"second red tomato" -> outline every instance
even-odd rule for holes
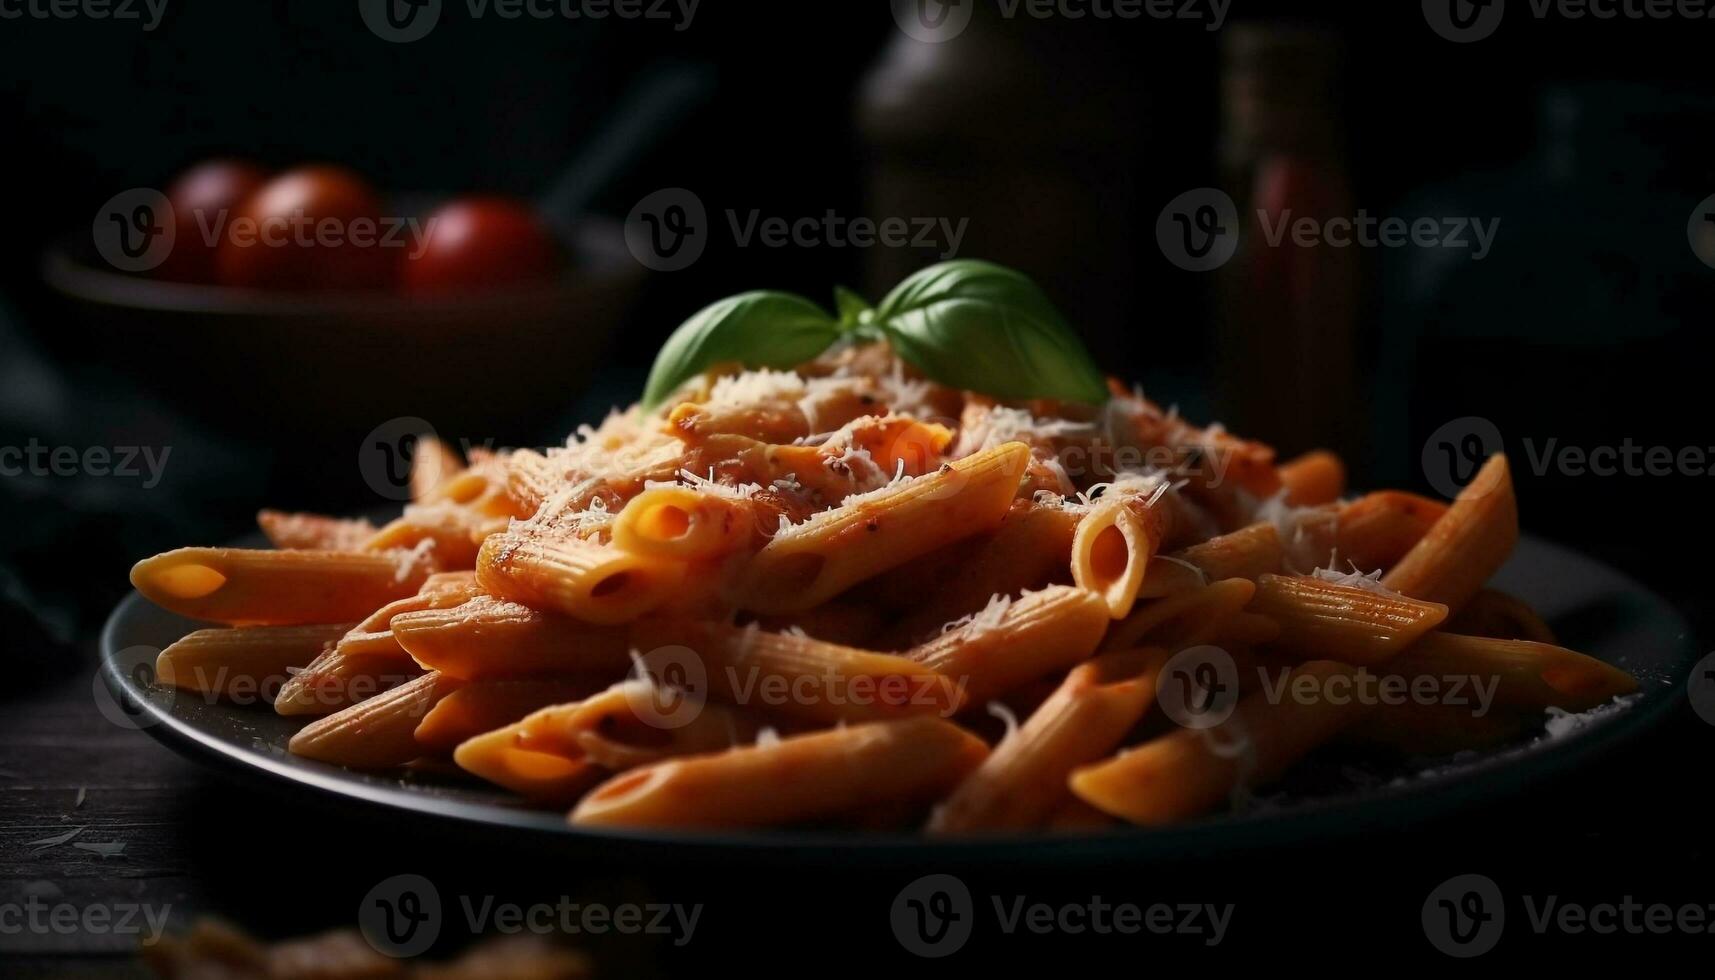
[[[557,274],[562,262],[560,246],[541,219],[526,204],[505,198],[487,197],[455,200],[433,213],[424,223],[425,240],[420,249],[414,248],[402,264],[402,280],[406,291],[422,294],[469,292],[551,281]]]

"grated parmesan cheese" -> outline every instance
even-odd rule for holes
[[[847,495],[840,501],[839,508],[884,498],[917,481],[933,475],[933,472],[916,476],[907,476],[905,472],[905,461],[901,459],[892,478],[879,487]],[[870,466],[880,473],[880,468],[871,461]]]
[[[398,563],[395,575],[395,582],[405,582],[412,573],[431,561],[437,541],[431,536],[422,538],[412,549],[398,549]]]
[[[1325,539],[1331,535],[1332,525],[1337,516],[1324,507],[1294,507],[1286,502],[1287,491],[1282,490],[1254,508],[1252,520],[1273,523],[1286,553],[1287,570],[1314,569],[1320,566],[1326,557]]]
[[[992,595],[988,603],[983,609],[944,624],[941,630],[942,635],[967,628],[971,637],[978,636],[985,632],[1000,628],[1013,601],[1010,595],[998,594]]]
[[[1580,713],[1572,713],[1557,707],[1548,707],[1544,733],[1549,740],[1563,738],[1601,719],[1624,711],[1641,698],[1643,694],[1631,694],[1618,697],[1607,703]]]
[[[1392,597],[1400,597],[1400,594],[1388,588],[1380,582],[1384,572],[1379,568],[1367,573],[1360,570],[1352,562],[1347,563],[1353,567],[1350,572],[1342,572],[1337,569],[1337,560],[1331,560],[1330,567],[1314,569],[1311,573],[1312,578],[1339,586],[1357,588],[1377,594]]]
[[[954,455],[959,458],[1010,442],[1021,442],[1034,445],[1060,438],[1095,436],[1096,424],[1075,421],[1034,417],[1028,410],[1003,406],[992,406],[985,414],[982,420],[961,431]]]
[[[874,379],[884,400],[894,413],[914,415],[919,418],[930,418],[935,414],[931,399],[937,386],[932,382],[921,379],[911,379],[906,376],[904,362],[896,355],[892,355],[889,373]]]
[[[609,510],[606,500],[600,496],[594,497],[582,510],[570,510],[571,503],[589,495],[605,482],[602,478],[592,477],[568,485],[545,499],[532,516],[524,519],[513,518],[509,521],[508,531],[521,534],[531,534],[564,527],[581,537],[607,529],[617,515]]]
[[[765,368],[722,377],[716,380],[709,393],[707,404],[720,406],[745,405],[775,401],[795,401],[805,395],[807,386],[804,378],[793,371],[778,371]]]
[[[720,483],[715,479],[712,465],[706,476],[700,475],[686,469],[679,470],[677,481],[648,481],[644,484],[646,489],[681,486],[714,496],[718,496],[737,500],[749,499],[764,488],[754,482],[737,485],[731,485]]]
[[[1000,741],[1004,742],[1017,734],[1020,724],[1016,714],[1005,703],[998,701],[990,701],[985,707],[986,712],[1001,721],[1006,727]]]
[[[1120,472],[1110,481],[1091,485],[1088,489],[1065,496],[1039,490],[1034,499],[1036,503],[1046,506],[1058,506],[1070,512],[1080,514],[1086,513],[1102,500],[1143,497],[1145,507],[1155,507],[1167,493],[1179,490],[1187,481],[1170,482],[1161,472],[1129,469]]]
[[[1209,581],[1207,574],[1201,567],[1191,562],[1168,555],[1162,554],[1153,555],[1152,560],[1169,562],[1189,569],[1197,574],[1201,583],[1207,585]]]

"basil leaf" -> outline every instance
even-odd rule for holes
[[[646,410],[654,410],[684,382],[710,368],[723,363],[737,362],[748,368],[792,368],[819,355],[839,337],[839,324],[809,299],[782,292],[752,291],[721,300],[693,315],[674,332],[657,356],[641,399]]]
[[[868,302],[854,292],[843,287],[835,286],[834,291],[836,312],[842,332],[850,331],[860,325],[864,319],[864,315],[872,310]]]
[[[891,342],[896,353],[934,381],[1007,399],[1051,398],[1099,404],[1109,397],[1105,379],[1085,348],[1040,288],[1024,275],[991,263],[966,259],[930,266],[907,278],[885,297],[875,311],[874,321]]]

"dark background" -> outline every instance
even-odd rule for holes
[[[0,476],[0,597],[15,719],[86,686],[94,633],[137,558],[186,542],[216,544],[246,530],[258,505],[353,512],[378,503],[353,461],[364,432],[394,416],[425,415],[446,435],[510,445],[545,443],[636,394],[659,342],[687,315],[721,295],[767,285],[824,299],[835,282],[878,292],[926,257],[877,249],[739,247],[723,229],[728,208],[771,216],[889,215],[891,202],[930,202],[915,213],[971,219],[963,255],[1004,260],[1038,277],[1064,306],[1104,365],[1189,414],[1276,441],[1285,456],[1312,448],[1300,419],[1347,455],[1355,486],[1432,487],[1420,453],[1431,433],[1462,415],[1492,420],[1512,451],[1525,529],[1603,558],[1666,596],[1707,636],[1708,475],[1587,476],[1526,466],[1524,443],[1710,447],[1707,321],[1715,273],[1697,261],[1684,232],[1695,204],[1714,191],[1715,88],[1705,57],[1715,22],[1536,19],[1516,0],[1494,38],[1456,46],[1430,32],[1416,3],[1264,6],[1237,0],[1222,32],[1178,22],[1019,20],[914,54],[881,3],[702,2],[688,31],[660,22],[471,19],[455,2],[428,39],[399,46],[377,40],[349,2],[185,2],[155,32],[93,20],[0,20],[0,185],[11,189],[0,250],[0,445],[173,447],[159,487],[119,478]],[[141,322],[122,344],[89,329],[90,313],[44,286],[38,269],[49,243],[86,236],[95,209],[120,189],[162,186],[189,162],[234,153],[281,168],[316,159],[348,164],[397,197],[543,192],[644,72],[663,65],[703,66],[715,81],[704,100],[598,195],[592,211],[620,221],[645,194],[676,185],[696,192],[719,227],[695,266],[651,276],[615,324],[589,330],[587,353],[528,395],[535,411],[475,422],[410,384],[414,360],[442,356],[433,338],[396,335],[372,366],[386,411],[313,424],[288,401],[258,413],[193,397],[198,377],[234,381],[316,353],[314,338],[185,345],[170,320]],[[1155,880],[1234,895],[1275,930],[1244,951],[1321,964],[1392,945],[1427,958],[1412,898],[1455,871],[1493,867],[1538,889],[1712,900],[1699,787],[1710,732],[1687,713],[1620,757],[1462,817],[1304,849],[1167,868],[1082,868],[1046,876],[990,866],[972,878],[1085,896]],[[417,864],[488,890],[622,886],[711,905],[708,949],[768,973],[819,969],[800,948],[825,943],[830,958],[894,956],[885,905],[918,870],[659,868],[457,855],[394,869],[378,853],[401,846],[397,829],[229,790],[131,733],[110,733],[176,790],[148,814],[162,858],[200,906],[272,935],[344,924],[366,881]],[[1500,217],[1496,250],[1481,262],[1413,248],[1316,251],[1284,288],[1242,257],[1215,274],[1186,274],[1164,259],[1153,234],[1160,209],[1183,190],[1215,185],[1246,201],[1259,163],[1285,155],[1316,176],[1299,200],[1342,200],[1378,215]],[[1235,149],[1235,37],[1302,38],[1279,25],[1312,28],[1311,41],[1261,69],[1262,118],[1278,145]],[[19,849],[6,863],[17,877],[147,877],[159,868],[66,865]],[[286,853],[340,855],[327,890],[280,880]],[[84,765],[75,740],[18,736],[17,757]],[[1187,946],[1131,941],[1130,963],[1194,956]],[[304,383],[303,401],[339,406],[346,378]],[[1041,944],[990,936],[1005,958],[1044,952]],[[1283,359],[1275,308],[1300,309]],[[914,81],[904,109],[878,97]],[[1046,948],[1076,956],[1093,938]]]

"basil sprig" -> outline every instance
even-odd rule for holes
[[[845,335],[888,340],[896,353],[933,381],[1006,399],[1049,398],[1099,404],[1109,397],[1104,378],[1079,340],[1038,286],[1020,273],[980,260],[957,260],[924,268],[897,285],[874,309],[850,290],[835,289],[835,317],[807,299],[783,292],[749,292],[720,301],[692,316],[672,335],[656,359],[642,400],[646,409],[656,408],[681,384],[713,366],[736,362],[747,368],[788,368],[814,358]]]

